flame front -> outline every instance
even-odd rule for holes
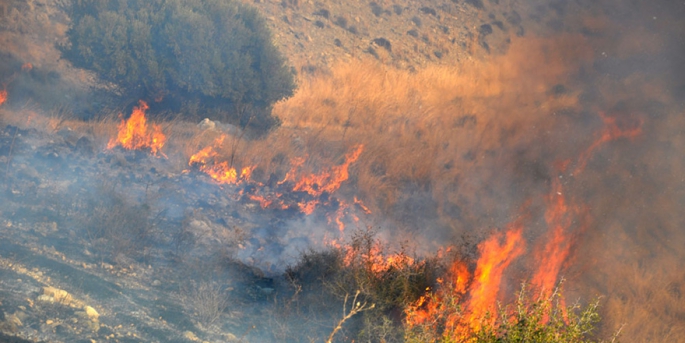
[[[118,127],[118,133],[116,138],[112,138],[108,144],[106,149],[111,149],[118,146],[128,150],[135,150],[150,149],[153,155],[157,155],[165,144],[166,140],[166,136],[162,132],[161,128],[156,124],[149,125],[145,116],[145,112],[149,107],[146,102],[140,100],[138,106],[134,108],[130,118],[122,121]]]

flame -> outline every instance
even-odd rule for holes
[[[505,271],[514,260],[524,252],[523,227],[520,220],[516,220],[507,226],[504,232],[496,233],[478,245],[478,249],[480,256],[476,264],[475,272],[471,275],[465,263],[460,260],[456,260],[451,264],[446,276],[446,280],[442,278],[438,279],[439,289],[433,294],[429,293],[405,309],[405,322],[410,329],[420,325],[432,325],[434,331],[438,329],[437,323],[441,323],[443,336],[457,341],[468,336],[468,332],[477,332],[488,313],[492,315],[491,320],[495,321],[496,315],[495,306],[499,296],[501,282]],[[458,310],[461,304],[464,311]]]
[[[1,105],[6,101],[8,93],[7,92],[4,88],[3,90],[0,90],[0,105]]]
[[[343,164],[333,167],[329,170],[316,174],[305,176],[298,180],[293,188],[296,191],[303,191],[315,197],[319,197],[325,192],[332,193],[339,189],[342,182],[346,181],[349,177],[349,166],[357,160],[363,151],[363,145],[359,145],[354,150],[346,155]]]
[[[536,260],[540,262],[540,265],[532,279],[532,285],[543,294],[549,294],[555,287],[562,265],[566,260],[570,254],[571,242],[568,231],[573,221],[573,215],[576,211],[570,211],[566,199],[560,179],[553,179],[553,184],[552,189],[546,200],[548,205],[545,213],[545,217],[549,230],[549,239],[542,249],[538,250],[536,254]]]
[[[474,277],[474,281],[470,288],[470,298],[466,310],[466,316],[471,328],[478,329],[480,320],[489,312],[494,313],[496,303],[504,271],[510,265],[513,260],[524,252],[524,242],[522,236],[523,227],[519,226],[509,230],[505,234],[499,233],[494,235],[487,240],[481,243],[478,247],[480,255]]]
[[[23,64],[21,68],[22,71],[29,71],[33,69],[33,65],[29,62],[28,62],[24,64]]]
[[[573,239],[569,231],[574,221],[582,212],[578,206],[569,203],[567,199],[561,182],[563,174],[553,180],[550,192],[546,198],[547,208],[545,214],[545,220],[549,229],[548,240],[535,254],[536,260],[542,262],[532,278],[532,285],[538,289],[543,296],[550,295],[558,281],[563,265],[570,256]],[[577,176],[581,174],[595,151],[604,144],[619,138],[634,138],[641,134],[642,120],[636,120],[630,123],[619,123],[617,115],[609,116],[602,112],[598,113],[605,125],[595,141],[584,151],[579,155],[573,175]],[[571,161],[556,162],[557,169],[563,172]]]
[[[145,112],[149,107],[146,102],[140,100],[138,106],[134,108],[130,118],[122,121],[118,127],[118,133],[116,138],[112,138],[108,144],[106,149],[111,149],[116,146],[120,146],[125,149],[132,150],[150,149],[153,154],[157,155],[166,142],[166,136],[163,134],[159,125],[155,124],[148,126],[147,120],[145,116]]]
[[[227,161],[216,163],[214,161],[219,155],[218,148],[221,147],[227,135],[222,135],[216,139],[213,144],[206,147],[190,157],[188,164],[190,166],[197,166],[203,172],[207,174],[218,183],[223,184],[236,184],[242,181],[249,181],[251,174],[255,167],[256,166],[250,166],[242,168],[239,173],[235,167],[229,165]]]
[[[604,129],[601,132],[598,139],[594,141],[592,145],[582,153],[579,157],[574,174],[579,174],[584,170],[589,160],[597,149],[605,143],[620,138],[634,138],[640,135],[642,131],[641,127],[643,122],[639,119],[628,125],[620,125],[617,115],[609,116],[602,112],[598,112],[605,125]],[[630,126],[624,129],[620,126]]]

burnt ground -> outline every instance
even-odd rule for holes
[[[268,329],[262,318],[270,301],[289,296],[292,291],[279,276],[281,269],[296,257],[297,251],[283,252],[283,247],[302,243],[306,237],[283,238],[280,230],[304,215],[292,209],[265,209],[240,194],[239,186],[218,186],[205,175],[192,170],[174,174],[166,171],[171,169],[168,161],[141,151],[97,151],[86,135],[77,139],[68,131],[52,134],[6,126],[0,133],[0,164],[3,168],[0,218],[0,314],[4,314],[0,331],[32,341],[61,342],[111,341],[116,342],[182,342],[197,341],[246,342],[259,341]],[[218,296],[227,303],[221,310],[209,310],[203,292]],[[87,305],[95,310],[97,315],[88,314]]]

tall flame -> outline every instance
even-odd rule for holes
[[[0,105],[1,105],[6,101],[8,93],[7,92],[4,88],[3,90],[0,90]]]
[[[544,294],[550,294],[556,285],[559,274],[563,264],[570,254],[571,240],[569,229],[573,221],[574,215],[576,211],[570,210],[566,198],[560,179],[553,179],[552,189],[547,198],[547,208],[545,214],[545,219],[548,226],[549,234],[548,240],[542,249],[538,250],[536,254],[536,259],[540,264],[531,281],[533,286]]]
[[[166,141],[166,137],[162,132],[160,127],[156,124],[148,125],[147,120],[145,116],[145,112],[149,107],[146,102],[140,100],[138,106],[134,108],[130,118],[122,121],[118,127],[118,133],[116,138],[112,138],[108,144],[106,149],[111,149],[117,146],[130,150],[134,150],[149,149],[155,155],[159,154]]]
[[[505,233],[498,233],[492,236],[478,246],[480,257],[478,260],[473,283],[470,288],[470,296],[466,310],[466,316],[471,328],[478,328],[480,320],[489,312],[495,313],[495,306],[500,288],[501,281],[505,270],[515,258],[521,255],[524,251],[525,242],[523,241],[522,234],[523,228],[520,224],[515,227],[511,228]]]

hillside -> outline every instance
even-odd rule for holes
[[[141,98],[125,104],[115,86],[62,60],[55,44],[65,44],[70,20],[61,9],[68,0],[8,0],[0,3],[0,341],[69,342],[425,342],[483,338],[492,325],[503,325],[491,332],[493,341],[522,330],[563,331],[569,342],[612,341],[618,331],[622,342],[685,341],[684,214],[685,139],[683,5],[668,1],[364,0],[242,0],[262,13],[297,76],[296,93],[272,106],[281,124],[261,136],[211,117],[200,123],[183,119],[186,113],[158,113]],[[517,306],[525,318],[506,323],[498,304]]]

